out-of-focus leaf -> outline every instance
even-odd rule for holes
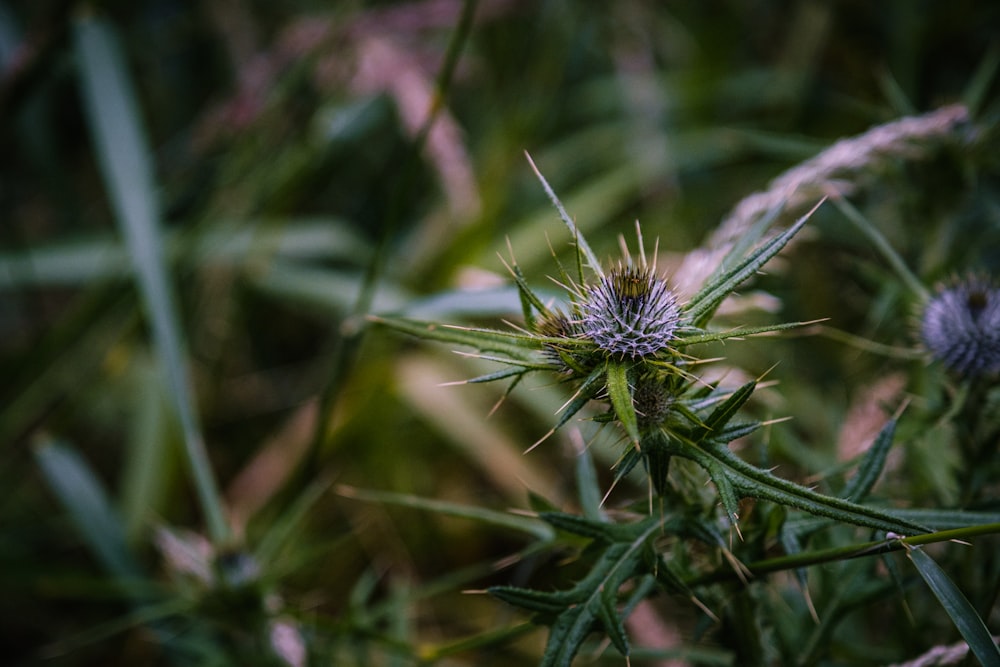
[[[370,502],[389,504],[467,519],[530,534],[537,539],[544,541],[554,540],[554,530],[541,519],[504,512],[499,512],[476,506],[467,505],[393,492],[368,490],[341,486],[336,489],[342,496]]]
[[[90,550],[108,572],[123,580],[135,580],[142,576],[141,568],[126,544],[124,527],[121,518],[115,510],[101,483],[83,459],[69,446],[53,441],[45,441],[35,448],[36,459],[50,487],[70,516],[74,525]]]
[[[323,260],[341,260],[356,264],[370,253],[370,247],[340,219],[302,219],[289,221],[254,220],[223,222],[193,234],[180,235],[176,230],[161,235],[165,256],[175,266],[227,266],[278,258],[288,261]],[[0,289],[11,290],[27,286],[50,285],[78,286],[94,281],[126,278],[132,275],[129,254],[116,239],[100,237],[31,248],[15,253],[0,253]]]
[[[121,490],[121,508],[126,532],[130,541],[135,539],[152,515],[160,511],[165,488],[171,477],[171,444],[178,435],[172,426],[163,389],[162,373],[144,359],[137,366],[131,380],[136,386],[132,398],[135,402],[132,408],[133,421],[130,425]]]
[[[298,305],[315,311],[325,316],[329,314],[342,315],[353,310],[356,295],[363,284],[363,277],[360,272],[350,272],[292,263],[285,261],[274,261],[260,272],[252,272],[249,276],[251,284],[263,293],[279,301]],[[372,310],[376,312],[392,312],[400,310],[408,301],[407,295],[401,290],[390,285],[381,285],[375,293]]]
[[[994,42],[983,58],[979,66],[962,94],[962,98],[969,111],[971,117],[975,117],[987,98],[990,88],[995,81],[997,71],[1000,66],[1000,46]]]
[[[80,85],[95,150],[118,224],[124,236],[147,315],[150,320],[158,355],[167,376],[169,392],[180,420],[189,466],[210,533],[217,542],[225,541],[229,534],[217,488],[204,445],[192,391],[173,291],[167,275],[159,232],[159,206],[149,148],[142,129],[135,94],[110,27],[100,19],[83,15],[75,21],[73,35],[79,62]]]
[[[584,447],[576,456],[576,477],[579,497],[584,516],[593,520],[605,520],[605,516],[601,507],[602,495],[593,458],[588,447]]]

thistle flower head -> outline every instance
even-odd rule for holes
[[[579,304],[581,316],[578,326],[581,335],[592,341],[597,348],[613,356],[633,359],[653,356],[669,348],[680,320],[680,308],[675,294],[664,281],[647,265],[636,266],[623,264],[600,277],[597,283],[583,288]]]
[[[927,304],[920,319],[920,335],[932,357],[960,376],[970,378],[1000,372],[1000,289],[982,277],[970,277],[940,290]]]

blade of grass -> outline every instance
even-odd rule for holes
[[[162,512],[162,505],[166,497],[166,488],[175,471],[173,444],[178,435],[171,418],[169,407],[163,389],[162,369],[144,355],[133,374],[132,415],[119,494],[119,502],[128,539],[133,545],[152,515]]]
[[[900,279],[914,295],[925,301],[930,297],[927,289],[906,265],[904,261],[873,223],[866,218],[861,212],[843,197],[833,197],[832,202],[838,209],[873,245],[895,272]]]
[[[368,265],[346,324],[340,328],[344,333],[334,339],[330,355],[331,361],[326,383],[320,396],[320,415],[329,414],[357,355],[365,330],[362,319],[372,312],[372,305],[384,270],[394,233],[402,217],[402,206],[415,187],[421,152],[445,102],[461,53],[471,34],[476,6],[475,0],[465,0],[457,26],[451,36],[436,82],[433,103],[422,126],[417,133],[400,171],[401,177],[392,192],[384,229]],[[302,468],[302,475],[312,474],[318,465],[318,452],[325,441],[330,420],[322,418],[317,421],[317,426],[306,461]]]
[[[1000,667],[1000,650],[979,615],[968,600],[936,562],[920,548],[909,548],[906,553],[922,577],[944,608],[981,664],[988,667]]]
[[[555,538],[554,530],[546,523],[537,518],[487,509],[477,506],[437,500],[413,495],[393,492],[361,489],[340,484],[335,490],[341,496],[369,502],[394,505],[431,512],[443,515],[462,518],[526,533],[541,541],[550,542]]]
[[[35,457],[49,485],[70,515],[72,522],[91,551],[107,571],[116,575],[118,580],[137,580],[143,575],[140,568],[127,546],[122,522],[109,499],[101,483],[87,464],[74,450],[63,443],[47,440],[42,442],[35,448]]]
[[[167,276],[158,227],[159,213],[149,148],[141,126],[135,95],[111,29],[105,22],[93,16],[81,15],[75,20],[73,28],[74,47],[79,60],[79,80],[92,140],[115,216],[126,241],[141,295],[150,321],[158,357],[166,372],[169,392],[180,421],[186,455],[209,533],[216,543],[227,542],[230,532],[224,517],[221,499],[206,452],[192,394],[172,289]]]

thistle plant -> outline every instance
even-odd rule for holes
[[[786,229],[767,238],[744,254],[726,257],[711,278],[684,304],[656,269],[656,251],[648,259],[641,230],[636,224],[638,254],[634,257],[622,239],[623,256],[610,270],[604,267],[533,162],[532,167],[573,238],[576,248],[574,268],[559,265],[558,282],[566,292],[565,306],[548,305],[530,285],[513,257],[506,264],[520,294],[525,325],[508,331],[422,323],[398,318],[375,318],[382,324],[423,338],[473,347],[480,358],[500,364],[502,369],[467,381],[473,383],[511,380],[511,390],[529,373],[552,373],[572,390],[552,429],[527,449],[534,449],[593,401],[605,408],[596,420],[616,425],[627,444],[616,466],[616,481],[628,474],[641,462],[649,475],[652,491],[659,496],[667,491],[670,458],[679,455],[703,467],[716,487],[731,525],[738,529],[738,503],[741,497],[765,498],[818,514],[881,530],[923,532],[925,528],[878,510],[825,497],[744,463],[729,450],[728,443],[754,432],[761,423],[732,421],[756,388],[756,379],[732,391],[703,381],[696,371],[705,360],[696,355],[698,345],[792,329],[811,322],[796,322],[716,330],[710,323],[721,303],[774,257],[804,226],[816,207]],[[777,209],[750,233],[763,236]]]
[[[688,582],[658,545],[665,535],[685,536],[721,549],[740,533],[740,501],[745,498],[768,501],[787,511],[801,511],[814,517],[811,524],[784,524],[782,538],[792,554],[805,535],[828,522],[865,527],[888,537],[887,548],[900,548],[902,534],[915,539],[931,531],[918,519],[863,503],[882,469],[896,423],[890,419],[853,481],[838,495],[824,495],[749,463],[731,450],[730,443],[758,431],[762,422],[736,418],[757,387],[757,379],[732,389],[700,377],[699,367],[708,361],[697,353],[702,344],[782,331],[808,324],[800,322],[720,329],[712,324],[719,306],[784,248],[808,221],[815,208],[782,231],[767,233],[779,210],[768,211],[692,297],[683,302],[657,269],[657,246],[649,258],[640,227],[636,225],[636,255],[622,239],[622,257],[608,269],[604,267],[538,169],[534,170],[575,243],[574,264],[568,268],[557,262],[558,275],[553,278],[566,294],[560,303],[547,302],[532,287],[513,256],[505,263],[520,295],[524,323],[506,330],[427,323],[392,317],[374,318],[381,324],[418,337],[474,348],[474,356],[498,364],[500,369],[466,381],[470,383],[508,381],[507,394],[529,373],[549,374],[566,386],[569,395],[553,427],[527,450],[534,449],[591,404],[598,406],[596,421],[614,426],[624,445],[614,469],[615,484],[640,465],[649,479],[650,500],[644,507],[632,506],[629,520],[613,523],[599,507],[583,515],[546,511],[539,516],[557,530],[592,540],[590,573],[569,590],[551,592],[504,586],[489,589],[499,599],[536,613],[536,622],[552,626],[543,665],[569,665],[591,631],[599,628],[624,656],[630,652],[623,622],[637,603],[658,589],[697,600]],[[695,463],[713,483],[723,514],[691,497],[671,475],[671,461],[677,457]]]

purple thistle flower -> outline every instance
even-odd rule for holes
[[[598,283],[584,288],[579,308],[581,316],[578,324],[579,334],[592,341],[601,351],[621,357],[640,358],[653,356],[669,347],[679,323],[680,311],[676,296],[664,280],[660,278],[649,267],[619,266],[600,278]]]
[[[961,377],[968,378],[992,374],[1000,370],[1000,290],[985,279],[973,277],[940,290],[927,304],[920,322],[920,333],[924,343],[933,357]]]

